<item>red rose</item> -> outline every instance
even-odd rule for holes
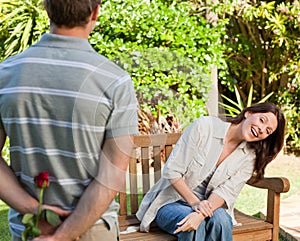
[[[36,177],[35,175],[34,179],[35,182],[39,188],[45,188],[49,186],[49,176],[48,172],[43,172],[39,173]]]
[[[25,226],[25,228],[23,232],[22,233],[22,241],[28,240],[29,237],[31,241],[33,239],[36,237],[40,236],[41,232],[39,228],[39,220],[40,220],[42,216],[46,222],[47,222],[54,227],[57,227],[59,224],[59,217],[54,211],[47,209],[42,209],[43,197],[44,191],[48,186],[49,188],[49,174],[46,172],[42,172],[40,173],[34,177],[34,181],[39,188],[40,188],[39,193],[39,200],[38,198],[39,203],[38,207],[37,214],[29,213],[24,214],[23,219],[22,217],[22,222]]]

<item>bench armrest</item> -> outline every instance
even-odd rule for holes
[[[273,225],[273,234],[272,236],[274,241],[278,241],[279,226],[280,206],[280,194],[283,193],[288,192],[290,187],[290,184],[288,179],[284,177],[264,177],[263,179],[256,181],[255,177],[251,177],[248,181],[247,184],[251,186],[268,190],[267,208],[266,212],[267,211],[265,220]]]
[[[276,193],[284,193],[289,191],[290,187],[290,183],[288,179],[284,177],[264,177],[263,179],[256,181],[254,177],[252,177],[248,180],[247,184],[251,186],[259,188],[266,189],[273,191]]]

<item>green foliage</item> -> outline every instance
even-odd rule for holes
[[[95,30],[90,37],[90,41],[97,51],[114,61],[126,70],[132,76],[141,106],[149,108],[153,111],[154,116],[164,115],[170,112],[176,116],[183,127],[193,119],[206,113],[205,102],[210,84],[209,71],[212,65],[216,65],[218,69],[219,87],[220,92],[231,100],[236,97],[234,86],[238,88],[240,107],[247,105],[249,91],[252,95],[251,100],[256,103],[270,93],[275,92],[269,99],[282,107],[288,120],[287,127],[287,145],[293,150],[299,149],[299,121],[300,56],[299,52],[300,34],[300,5],[298,0],[285,2],[281,1],[266,2],[262,1],[255,2],[247,0],[241,2],[233,1],[221,2],[213,1],[216,5],[209,5],[208,1],[160,0],[148,1],[134,0],[105,0],[102,5]],[[0,61],[10,55],[18,53],[39,39],[42,33],[48,29],[48,22],[45,12],[42,7],[42,0],[11,1],[0,0]],[[205,19],[208,8],[213,12],[217,13],[219,18],[216,27],[209,23]]]
[[[230,75],[223,84],[238,83],[245,91],[249,89],[250,83],[253,83],[255,87],[255,96],[262,96],[284,86],[289,82],[294,82],[297,77],[299,80],[299,39],[300,29],[299,24],[300,6],[298,1],[277,4],[274,2],[265,2],[261,1],[254,5],[249,1],[243,1],[241,5],[231,3],[228,5],[220,4],[214,8],[224,17],[224,12],[226,12],[225,16],[230,18],[230,23],[227,28],[228,38],[224,39],[228,48],[228,63]]]
[[[287,142],[286,146],[287,150],[291,152],[295,152],[298,156],[300,153],[300,117],[299,119],[300,111],[300,88],[298,87],[282,93],[282,95],[278,97],[279,102],[282,103],[283,109],[286,119],[286,142]]]
[[[226,96],[230,98],[234,95],[233,87],[236,83],[239,87],[239,91],[244,105],[247,100],[247,95],[252,85],[254,86],[253,97],[255,102],[265,97],[267,93],[276,93],[271,97],[271,101],[279,105],[286,111],[285,115],[289,121],[287,125],[287,144],[294,151],[299,148],[298,134],[299,110],[299,98],[295,94],[299,96],[300,86],[300,51],[299,47],[300,39],[300,4],[298,0],[284,2],[282,1],[261,1],[255,2],[247,0],[238,3],[230,1],[225,4],[220,3],[212,7],[219,14],[219,18],[229,18],[229,23],[227,27],[227,38],[224,38],[224,42],[227,46],[227,54],[228,58],[227,62],[229,74],[222,79],[221,92]],[[295,106],[291,112],[290,108],[291,106]]]
[[[150,108],[157,117],[159,111],[163,115],[170,113],[177,115],[183,127],[195,118],[206,113],[205,102],[210,84],[209,72],[212,65],[223,66],[218,69],[225,71],[226,65],[224,57],[223,59],[224,46],[221,41],[225,32],[225,21],[215,26],[208,23],[205,18],[205,10],[187,2],[159,1],[152,1],[148,5],[146,1],[134,0],[128,1],[118,0],[104,1],[102,5],[100,15],[94,31],[90,37],[90,41],[97,51],[120,65],[132,76],[141,106]],[[42,33],[47,30],[47,21],[46,14],[42,7],[42,0],[12,1],[1,0],[1,29],[3,34],[1,55],[3,59],[9,56],[20,52],[39,39]]]
[[[101,9],[99,20],[95,30],[90,39],[96,50],[116,62],[132,76],[141,106],[150,108],[156,116],[158,111],[164,115],[171,112],[179,119],[182,126],[189,124],[195,118],[206,113],[205,102],[210,84],[209,72],[212,65],[227,67],[223,57],[224,45],[220,42],[225,32],[223,21],[215,27],[208,23],[203,16],[204,12],[187,2],[179,3],[173,2],[168,4],[162,1],[152,1],[148,4],[144,1],[137,0],[127,1],[115,0],[113,1],[105,1]]]
[[[48,24],[47,16],[42,6],[44,0],[28,0],[24,1],[12,0],[9,1],[5,0],[0,0],[0,8],[1,12],[0,19],[1,32],[0,39],[1,48],[0,55],[0,60],[21,52],[29,46],[37,41],[47,28]]]
[[[3,149],[2,150],[2,157],[3,157],[5,161],[9,163],[10,159],[9,147],[10,147],[9,143],[9,139],[7,138]]]
[[[221,95],[226,101],[230,103],[231,104],[225,104],[224,102],[220,102],[219,105],[224,108],[225,111],[228,111],[224,114],[227,116],[234,117],[240,113],[245,107],[248,107],[252,105],[253,97],[253,85],[251,85],[250,90],[248,94],[247,103],[245,106],[243,103],[243,101],[239,93],[238,87],[235,84],[234,87],[236,98],[237,101],[236,102],[222,94]],[[269,94],[259,101],[256,103],[263,103],[273,95],[273,92],[269,93]]]
[[[205,101],[207,97],[208,88],[211,82],[203,69],[181,53],[164,49],[153,48],[145,50],[141,52],[135,51],[129,54],[120,54],[116,61],[126,69],[132,76],[140,105],[145,108],[151,108],[154,113],[159,109],[161,115],[166,115],[170,113],[174,114],[180,121],[180,125],[186,125],[192,121],[197,116],[206,114],[205,107]]]

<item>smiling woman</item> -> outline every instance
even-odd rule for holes
[[[232,227],[236,223],[233,213],[235,202],[244,185],[253,174],[257,179],[263,178],[266,165],[277,156],[283,145],[284,135],[285,119],[279,108],[271,103],[261,103],[244,109],[241,113],[225,122],[216,117],[210,116],[204,116],[197,119],[189,126],[185,130],[175,146],[164,167],[162,178],[152,187],[144,197],[136,215],[141,222],[140,230],[149,231],[151,222],[155,221],[158,226],[165,231],[178,237],[178,241],[203,241],[207,239],[226,241],[232,241]]]

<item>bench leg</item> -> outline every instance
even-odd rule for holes
[[[267,212],[266,222],[267,221],[273,224],[273,241],[278,241],[279,239],[279,225],[280,207],[280,193],[276,193],[273,191],[269,190],[268,193]]]

